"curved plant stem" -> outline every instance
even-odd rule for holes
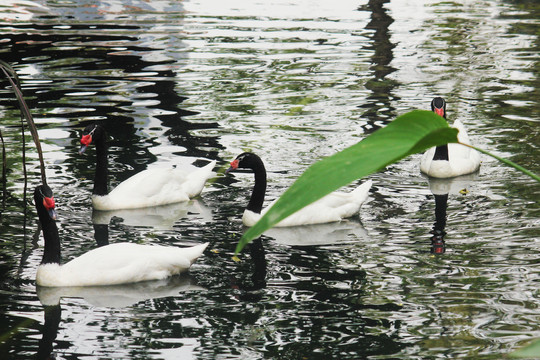
[[[0,138],[2,145],[2,189],[3,187],[2,194],[2,209],[6,208],[5,207],[6,197],[7,191],[6,186],[7,188],[7,178],[6,180],[7,174],[6,153],[4,140],[1,131],[0,132]]]
[[[511,161],[507,159],[500,157],[480,148],[471,145],[460,143],[460,144],[476,150],[482,153],[492,157],[503,163],[508,165],[518,170],[539,182],[540,182],[540,176]]]
[[[20,106],[21,116],[23,118],[27,121],[30,132],[32,136],[38,153],[40,164],[42,183],[45,184],[47,183],[46,179],[45,168],[41,146],[39,138],[35,124],[29,108],[25,101],[21,90],[18,84],[20,83],[16,73],[10,65],[0,60],[0,67],[2,71],[10,83],[18,101]],[[24,132],[23,134],[23,140],[24,138]],[[26,180],[26,173],[25,178]]]

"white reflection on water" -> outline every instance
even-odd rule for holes
[[[485,1],[432,2],[318,1],[275,2],[215,1],[51,1],[17,2],[20,19],[0,9],[6,20],[2,50],[21,70],[26,93],[39,99],[34,103],[50,179],[57,195],[65,260],[95,247],[89,198],[93,168],[90,158],[75,157],[82,122],[103,121],[111,128],[111,171],[114,183],[131,172],[175,160],[186,166],[211,155],[227,162],[243,150],[253,150],[263,157],[269,171],[269,201],[281,194],[308,165],[362,139],[366,134],[412,108],[427,109],[433,95],[447,98],[449,119],[462,119],[476,144],[505,156],[514,157],[538,172],[537,150],[538,96],[534,96],[537,52],[533,13],[516,3]],[[454,179],[438,185],[419,174],[419,156],[412,156],[371,177],[376,179],[370,202],[362,207],[361,222],[333,224],[298,235],[302,228],[266,235],[259,251],[247,249],[238,263],[230,260],[241,231],[240,217],[253,183],[252,175],[219,178],[201,194],[206,210],[176,209],[159,214],[134,214],[109,214],[100,221],[110,226],[111,242],[137,239],[149,243],[212,241],[212,250],[199,260],[191,274],[207,290],[160,297],[154,294],[125,308],[104,310],[72,296],[61,300],[62,320],[56,344],[60,356],[175,358],[232,358],[292,355],[334,358],[383,357],[437,358],[484,357],[496,359],[530,337],[540,337],[537,316],[538,255],[540,248],[537,202],[538,191],[528,178],[486,157],[478,174],[466,179]],[[8,291],[0,293],[2,306],[8,308],[3,325],[10,327],[14,319],[43,319],[33,281],[43,248],[29,245],[23,260],[17,257],[22,251],[22,209],[9,208],[2,218],[2,261]],[[448,193],[445,228],[446,253],[435,256],[430,252],[435,206],[433,193]],[[36,346],[37,324],[19,328],[8,348],[17,353]],[[1,117],[18,122],[18,116],[5,101]],[[2,131],[8,140],[18,139],[12,127]],[[19,195],[23,186],[16,180],[8,188]],[[14,167],[9,179],[20,179],[20,167]],[[31,153],[31,168],[36,174],[36,160]],[[198,112],[187,117],[180,110]]]

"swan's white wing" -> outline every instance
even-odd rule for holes
[[[279,227],[294,226],[335,222],[354,215],[358,213],[361,205],[366,199],[372,184],[370,179],[350,193],[336,192],[331,193],[286,218],[275,226]],[[246,226],[252,226],[260,219],[261,215],[245,210],[243,217],[243,221]],[[266,213],[275,201],[266,208],[262,210],[262,214]]]
[[[187,201],[201,192],[207,179],[214,175],[212,170],[216,162],[214,161],[205,166],[189,172],[178,168],[158,168],[148,169],[138,173],[121,183],[106,196],[93,196],[94,209],[102,210],[128,209],[155,206],[178,202]]]
[[[431,148],[423,154],[420,165],[420,170],[431,177],[440,178],[448,178],[471,173],[477,170],[480,165],[480,154],[475,150],[460,144],[454,143],[448,144],[448,161],[442,160],[433,160],[435,148]],[[463,124],[457,119],[452,126],[458,130],[458,140],[464,144],[470,144],[470,140]]]
[[[37,280],[38,285],[47,286],[89,286],[112,285],[150,280],[158,280],[187,270],[191,265],[203,252],[207,244],[184,248],[144,245],[129,243],[117,243],[97,248],[74,259],[64,265],[50,264],[40,265],[38,269]]]

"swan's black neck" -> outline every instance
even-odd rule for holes
[[[265,167],[261,160],[255,164],[252,168],[254,172],[255,178],[255,183],[251,197],[247,207],[247,209],[256,213],[261,213],[263,206],[265,195],[267,183],[267,177]]]
[[[37,206],[38,217],[42,227],[43,235],[45,243],[43,256],[41,264],[55,263],[60,264],[61,258],[60,242],[59,238],[58,231],[55,221],[51,219],[46,209],[42,206]]]
[[[106,139],[106,135],[104,131],[100,131],[99,133],[96,133],[96,138],[94,139],[94,143],[96,147],[96,168],[94,182],[93,195],[108,195],[108,162],[107,158],[108,152]]]
[[[446,143],[445,145],[437,146],[435,152],[433,159],[434,160],[444,160],[449,161],[448,146]]]

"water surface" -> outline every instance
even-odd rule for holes
[[[44,358],[51,353],[58,359],[293,359],[304,358],[497,359],[539,335],[540,187],[525,176],[485,156],[479,173],[449,181],[432,181],[420,174],[418,154],[369,177],[375,182],[360,217],[337,224],[269,232],[232,261],[233,250],[242,233],[241,215],[254,181],[250,174],[218,175],[195,201],[142,212],[92,213],[90,202],[95,154],[93,149],[81,157],[77,152],[82,127],[100,121],[110,134],[111,186],[144,169],[169,163],[200,166],[215,158],[223,168],[238,154],[247,150],[260,154],[269,172],[268,201],[277,197],[313,162],[353,144],[410,109],[427,109],[434,95],[446,97],[449,122],[458,118],[465,124],[474,143],[540,173],[538,41],[540,6],[528,1],[457,1],[449,2],[331,1],[261,2],[173,1],[11,0],[0,5],[0,58],[14,66],[22,79],[23,91],[40,130],[49,182],[56,195],[64,261],[73,258],[103,242],[133,241],[180,246],[210,241],[209,248],[187,274],[164,281],[68,293],[36,288],[34,278],[43,250],[32,205],[25,208],[18,109],[5,80],[0,92],[0,111],[8,158],[7,197],[0,217],[0,337],[0,352],[5,359]],[[39,183],[39,166],[33,145],[27,149],[30,190]],[[431,243],[433,231],[445,233],[444,243]]]

